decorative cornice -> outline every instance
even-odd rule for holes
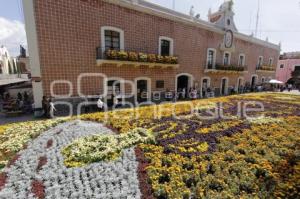
[[[220,34],[224,35],[225,31],[211,23],[208,22],[200,19],[196,19],[192,18],[188,15],[169,9],[143,0],[102,0],[106,2],[107,2],[127,8],[152,15],[183,23],[201,28]],[[235,38],[260,45],[280,51],[280,46],[257,38],[252,37],[242,33],[236,32],[234,32],[234,34]]]

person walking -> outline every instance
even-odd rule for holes
[[[97,106],[100,111],[103,111],[104,106],[104,102],[103,102],[101,97],[100,97],[97,102]]]
[[[43,115],[45,118],[48,117],[48,102],[46,96],[43,96],[42,103]]]
[[[54,103],[53,104],[51,97],[49,100],[49,116],[50,118],[54,118],[54,113],[56,110]]]
[[[291,92],[292,88],[292,84],[288,84],[288,92]]]

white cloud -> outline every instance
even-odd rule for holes
[[[19,46],[22,45],[27,46],[25,27],[25,26],[22,22],[14,20],[10,20],[2,17],[0,17],[0,45],[2,45],[6,46],[9,52],[12,56],[16,56],[19,55]]]

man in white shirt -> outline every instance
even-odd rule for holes
[[[103,103],[102,98],[99,98],[97,102],[97,106],[102,112],[104,105],[104,101]]]

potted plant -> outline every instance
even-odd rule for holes
[[[171,57],[169,56],[164,56],[164,63],[170,64],[171,62]]]
[[[143,62],[147,62],[148,57],[147,54],[143,53],[139,53],[139,61]]]
[[[126,51],[122,50],[117,53],[118,59],[126,61],[128,60],[128,53]]]
[[[159,55],[157,57],[157,62],[160,63],[164,63],[164,57]]]
[[[155,63],[157,59],[156,60],[156,55],[154,54],[149,54],[148,57],[148,62]]]
[[[129,51],[128,56],[129,61],[138,61],[138,54],[134,52],[130,52]]]
[[[105,52],[107,59],[117,59],[117,54],[118,54],[117,50],[108,50]]]
[[[171,64],[178,64],[178,57],[172,56],[171,59]]]

